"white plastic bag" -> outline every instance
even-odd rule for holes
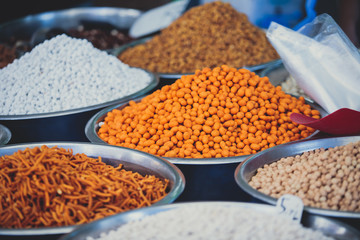
[[[327,14],[321,14],[311,22],[305,25],[297,31],[284,27],[274,22],[271,23],[267,33],[267,37],[279,54],[285,67],[305,93],[309,96],[321,106],[329,113],[333,112],[341,108],[348,108],[360,111],[360,53],[332,18]]]

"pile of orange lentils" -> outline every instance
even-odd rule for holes
[[[236,156],[252,154],[280,144],[305,138],[313,133],[314,129],[292,122],[289,116],[293,112],[320,119],[320,113],[305,102],[303,97],[296,98],[283,92],[280,86],[275,86],[270,83],[268,77],[260,77],[250,70],[231,68],[224,64],[220,67],[199,69],[192,75],[184,75],[172,84],[164,86],[137,102],[131,100],[128,105],[120,109],[114,109],[108,113],[98,131],[98,136],[104,141],[110,144],[141,150],[158,156],[184,158],[215,158]]]

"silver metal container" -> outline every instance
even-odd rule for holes
[[[322,148],[331,148],[337,146],[342,146],[352,142],[360,141],[360,136],[346,136],[342,137],[331,137],[320,139],[316,139],[302,140],[290,143],[282,144],[258,153],[250,157],[238,165],[235,171],[234,177],[236,182],[241,189],[257,199],[275,206],[277,199],[276,199],[258,191],[249,185],[248,183],[252,177],[256,174],[257,169],[262,167],[266,164],[269,164],[277,161],[284,157],[299,155],[305,152]],[[312,207],[304,206],[304,210],[312,214],[321,215],[329,217],[360,219],[360,212],[353,212],[332,210]]]
[[[43,142],[37,143],[17,144],[5,146],[0,148],[0,156],[6,155],[10,155],[19,150],[23,150],[28,147],[31,148],[38,146],[46,145],[50,147],[56,146],[67,149],[72,149],[74,154],[79,153],[84,153],[90,157],[96,157],[101,156],[103,162],[110,165],[117,166],[121,163],[124,165],[124,169],[138,172],[142,174],[152,174],[158,177],[169,179],[169,192],[164,198],[153,204],[154,206],[172,203],[183,191],[185,187],[185,179],[181,171],[176,166],[164,159],[147,153],[131,149],[101,144],[96,144],[77,142]],[[48,227],[28,229],[10,229],[0,228],[0,238],[5,237],[21,237],[23,238],[37,236],[49,237],[69,233],[80,225],[74,225],[76,226],[52,227]]]
[[[118,48],[113,50],[112,53],[116,56],[118,56],[127,49],[138,45],[143,44],[151,39],[153,37],[146,37],[131,42],[124,45]],[[166,80],[164,81],[166,84],[171,83],[178,79],[183,75],[190,75],[195,73],[163,73],[157,72],[159,73],[154,73],[159,76],[161,80]],[[273,65],[278,63],[281,62],[281,58],[276,60],[265,63],[257,65],[249,66],[238,66],[244,68],[245,68],[253,72],[262,70]]]
[[[0,124],[6,125],[10,130],[12,134],[12,137],[9,143],[13,144],[16,143],[35,142],[44,141],[88,141],[85,135],[84,130],[87,121],[99,110],[112,105],[127,102],[132,99],[142,96],[153,90],[159,84],[159,78],[150,72],[147,72],[151,77],[149,84],[138,91],[127,96],[107,102],[86,107],[56,112],[25,115],[0,115]]]
[[[128,31],[137,18],[142,14],[142,11],[136,9],[112,7],[79,7],[67,9],[45,12],[28,16],[7,22],[1,25],[0,26],[0,42],[8,42],[13,38],[21,40],[24,45],[29,44],[36,32],[40,34],[49,30],[54,29],[63,30],[67,31],[76,28],[81,25],[88,25],[104,27],[106,25],[114,26],[114,28],[126,31]]]
[[[11,133],[9,129],[5,126],[1,124],[0,125],[0,146],[5,145],[10,141],[11,137]]]
[[[159,81],[158,77],[149,72],[152,77],[151,82],[141,90],[128,96],[108,102],[87,107],[65,111],[41,114],[23,115],[0,115],[0,124],[6,125],[12,133],[12,137],[10,143],[18,143],[42,141],[87,141],[84,131],[85,124],[91,116],[95,114],[98,110],[108,106],[129,100],[145,94],[152,90],[158,85]],[[78,7],[68,9],[45,12],[28,16],[4,23],[0,25],[0,42],[9,42],[12,38],[29,40],[37,32],[54,28],[67,30],[75,28],[81,25],[92,25],[100,27],[107,25],[111,25],[118,29],[122,29],[128,31],[137,18],[143,13],[138,9],[111,7]]]
[[[223,200],[246,201],[252,198],[245,192],[239,191],[239,189],[233,178],[233,174],[238,164],[250,156],[251,155],[245,155],[243,156],[238,156],[222,158],[168,158],[164,157],[164,158],[177,165],[184,174],[189,184],[178,200],[180,201],[209,200]],[[107,113],[115,109],[121,109],[127,106],[128,102],[116,105],[101,110],[90,118],[85,127],[85,134],[90,142],[104,144],[108,144],[98,137],[97,132]],[[307,102],[313,107],[319,110],[322,116],[328,115],[325,111],[315,103]],[[317,133],[316,131],[315,133],[309,137],[315,137]],[[139,98],[133,101],[140,101],[140,98]]]
[[[95,238],[99,237],[100,233],[105,233],[111,230],[113,230],[134,220],[139,220],[164,211],[169,211],[181,209],[188,206],[202,206],[206,205],[211,206],[219,206],[237,209],[250,209],[254,211],[260,211],[265,213],[276,214],[276,208],[269,205],[250,203],[220,201],[218,202],[203,202],[181,203],[177,203],[161,206],[153,206],[121,214],[90,223],[81,227],[66,235],[62,236],[59,240],[85,240],[87,236]],[[338,240],[353,239],[360,239],[360,232],[354,228],[338,221],[319,216],[311,215],[303,217],[301,222],[304,227],[320,231],[324,234]],[[251,224],[251,222],[247,223],[237,223],[240,224]],[[182,225],[178,227],[182,230]]]

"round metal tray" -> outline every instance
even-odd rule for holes
[[[0,125],[0,146],[5,145],[10,141],[11,137],[11,133],[9,129],[5,126],[1,124]]]
[[[139,39],[126,44],[110,52],[111,53],[116,56],[118,56],[127,49],[133,47],[137,45],[143,44],[151,39],[153,37],[144,37],[146,38]],[[257,65],[249,66],[242,66],[242,67],[254,72],[257,71],[264,69],[280,62],[281,62],[281,59],[277,59],[269,62]],[[181,78],[182,75],[190,75],[195,73],[163,73],[157,72],[154,74],[158,75],[161,79],[170,79],[175,80]]]
[[[360,136],[346,136],[344,137],[332,137],[320,139],[306,140],[301,140],[296,142],[279,145],[255,154],[239,164],[235,171],[234,177],[236,182],[240,188],[255,198],[274,205],[276,204],[277,199],[262,193],[251,187],[248,183],[252,177],[256,174],[257,169],[262,167],[266,164],[269,164],[278,160],[284,157],[299,155],[305,152],[321,148],[327,148],[345,145],[351,142],[360,141]],[[360,218],[360,212],[353,212],[324,209],[306,206],[304,206],[304,210],[312,214],[314,214],[332,217],[351,218]]]
[[[173,202],[183,191],[185,187],[185,179],[181,171],[174,165],[166,160],[147,153],[131,149],[101,144],[96,144],[76,142],[43,142],[41,143],[34,143],[10,145],[0,148],[0,156],[6,155],[10,155],[19,150],[24,150],[26,147],[31,148],[38,146],[46,145],[50,147],[56,146],[67,149],[73,149],[73,154],[80,153],[84,153],[90,157],[102,156],[102,161],[109,165],[118,166],[120,163],[124,165],[124,169],[138,172],[142,174],[152,174],[158,177],[169,179],[170,184],[169,185],[170,188],[168,193],[164,198],[153,204],[153,206],[167,204]],[[34,236],[55,235],[68,233],[81,225],[72,225],[74,226],[54,227],[47,227],[28,229],[12,229],[0,228],[0,236],[23,236],[29,236],[27,237]]]
[[[98,137],[97,132],[101,124],[106,116],[108,112],[112,111],[114,109],[122,109],[129,105],[126,103],[122,103],[117,105],[108,107],[100,111],[91,118],[87,123],[85,127],[85,134],[90,142],[97,143],[108,144]],[[239,156],[220,158],[173,158],[163,157],[166,159],[175,164],[190,164],[194,165],[215,164],[236,163],[241,162],[247,158],[252,155],[242,155],[244,156]],[[320,111],[322,117],[327,115],[326,111],[320,107],[320,106],[313,102],[307,101],[307,104]],[[315,130],[315,132],[307,138],[312,138],[319,132]],[[142,100],[140,99],[134,99],[135,102]]]
[[[97,221],[88,224],[81,227],[66,235],[62,236],[59,240],[85,240],[88,235],[94,238],[99,237],[100,233],[107,232],[132,221],[137,220],[165,211],[169,211],[177,209],[181,209],[188,206],[199,206],[201,205],[218,206],[240,209],[251,209],[255,211],[259,211],[272,214],[276,214],[276,208],[272,206],[263,204],[248,203],[219,201],[220,202],[201,202],[179,203],[161,206],[153,206],[113,216]],[[360,235],[359,231],[343,223],[320,216],[310,215],[303,217],[302,222],[303,226],[309,228],[320,231],[326,235],[338,239],[360,239]]]

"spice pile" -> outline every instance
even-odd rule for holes
[[[38,45],[33,49],[6,67],[0,70],[0,115],[15,115],[45,113],[67,110],[91,106],[104,103],[124,97],[143,89],[151,82],[151,76],[145,71],[140,69],[132,68],[120,61],[114,56],[95,48],[90,42],[84,39],[77,39],[63,34],[57,36]]]
[[[16,52],[15,48],[12,48],[0,43],[0,69],[3,68],[14,61],[16,58]]]
[[[186,12],[166,28],[158,35],[154,37],[145,43],[127,49],[118,56],[124,63],[154,72],[171,73],[193,73],[197,69],[201,69],[207,66],[211,68],[225,64],[229,66],[239,68],[245,66],[256,65],[274,60],[279,58],[278,54],[268,41],[264,31],[253,25],[249,22],[246,15],[237,11],[228,3],[217,1],[194,7]]]
[[[98,136],[107,143],[141,150],[152,154],[166,157],[195,158],[216,158],[252,154],[276,145],[305,138],[314,132],[314,129],[292,122],[289,116],[293,111],[316,118],[320,118],[319,111],[312,109],[310,105],[306,104],[303,97],[296,98],[284,93],[280,86],[276,87],[272,85],[267,77],[260,77],[253,72],[245,69],[235,69],[224,65],[213,69],[205,68],[201,71],[197,70],[194,75],[184,75],[171,85],[167,85],[145,97],[139,102],[130,101],[128,106],[108,112],[98,131]]]
[[[87,223],[116,213],[151,205],[164,197],[167,193],[168,180],[158,178],[152,175],[143,176],[138,173],[122,169],[122,165],[115,167],[105,164],[99,156],[97,159],[88,157],[84,154],[73,154],[71,150],[55,147],[50,148],[43,144],[43,146],[21,150],[13,154],[0,157],[0,227],[5,228],[30,228],[63,226]]]
[[[284,158],[258,169],[256,173],[249,182],[252,187],[263,193],[275,198],[278,198],[285,194],[292,194],[301,198],[305,205],[318,208],[330,209],[335,210],[360,212],[360,141],[358,142],[327,149],[319,149],[303,153],[304,154]]]
[[[245,240],[256,239],[281,240],[296,239],[300,240],[304,239],[311,240],[329,240],[334,238],[326,236],[319,231],[303,227],[300,223],[290,220],[288,216],[274,214],[268,213],[254,209],[242,207],[234,207],[211,204],[199,204],[189,205],[172,209],[154,214],[138,220],[131,221],[115,229],[108,232],[101,233],[99,238],[87,237],[86,240],[118,240],[122,239],[133,240],[141,239],[146,240],[187,239],[191,240],[208,239],[224,240],[233,239],[241,239]]]
[[[86,39],[92,43],[94,47],[103,50],[112,49],[117,48],[123,45],[132,41],[133,39],[128,35],[116,29],[112,29],[88,28],[80,24],[77,28],[69,29],[66,34],[70,36],[75,38]]]

